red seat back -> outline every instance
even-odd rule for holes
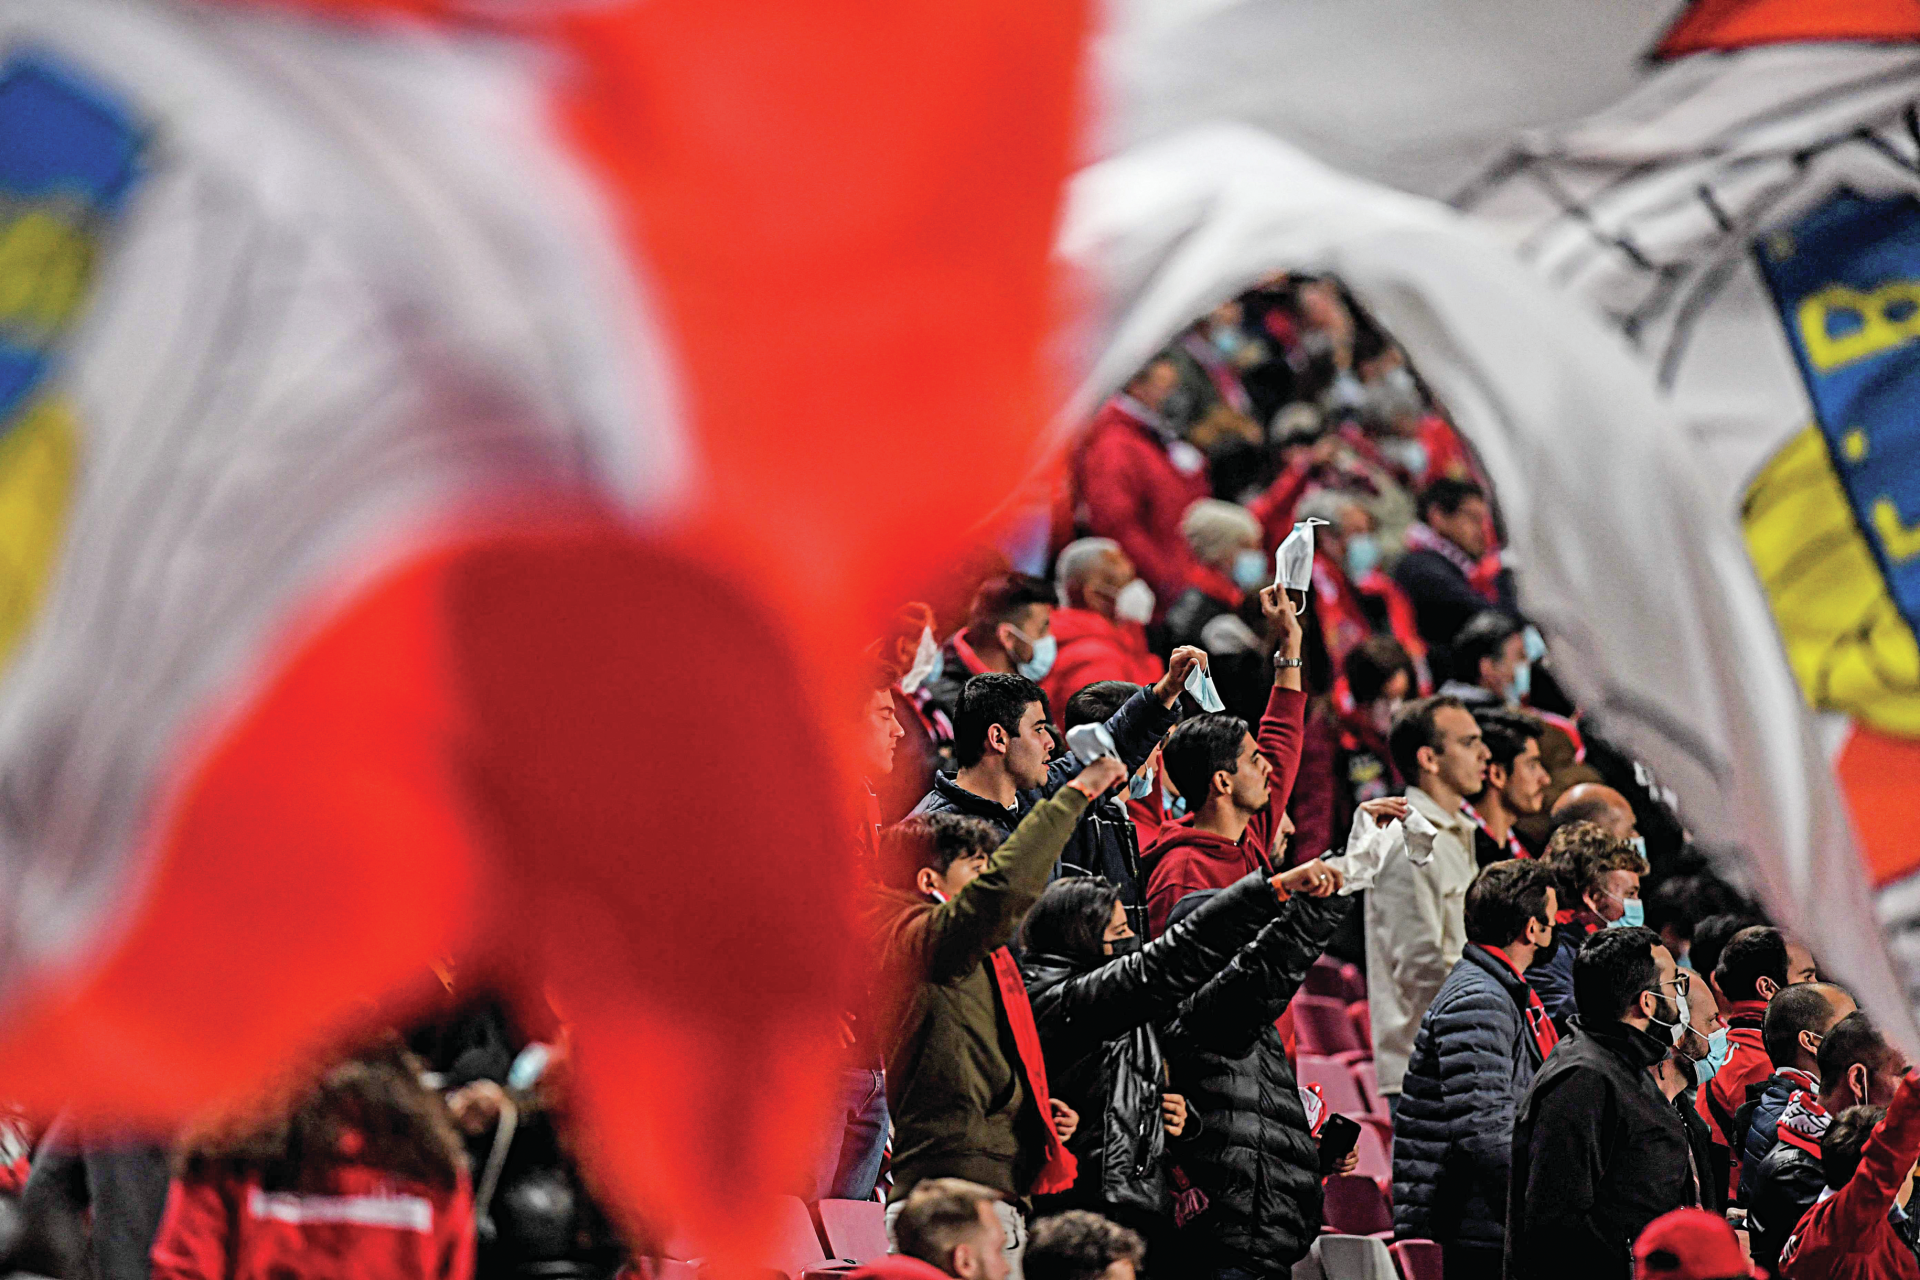
[[[1370,1005],[1363,999],[1348,1004],[1346,1008],[1347,1017],[1357,1039],[1363,1047],[1371,1051],[1372,1040],[1371,1036]]]
[[[1373,1178],[1356,1175],[1334,1175],[1325,1182],[1324,1213],[1326,1223],[1341,1234],[1365,1236],[1392,1229],[1391,1216],[1379,1186]]]
[[[1443,1252],[1439,1244],[1431,1240],[1409,1239],[1394,1242],[1389,1248],[1404,1280],[1444,1280]]]
[[[829,1200],[821,1200],[815,1207],[829,1251],[834,1256],[868,1263],[888,1254],[888,1241],[885,1228],[885,1207],[877,1201]]]
[[[1372,1179],[1379,1185],[1384,1195],[1391,1196],[1392,1168],[1388,1148],[1373,1125],[1363,1124],[1355,1145],[1360,1159],[1354,1173]]]
[[[1348,1002],[1363,1001],[1367,998],[1366,976],[1357,965],[1348,963],[1340,965],[1340,971],[1345,987],[1343,996]]]
[[[1358,1116],[1367,1112],[1367,1107],[1345,1063],[1314,1055],[1303,1054],[1298,1062],[1297,1077],[1301,1085],[1316,1084],[1320,1087],[1321,1097],[1330,1111]]]
[[[1347,1051],[1361,1051],[1369,1048],[1355,1033],[1347,1012],[1347,1007],[1341,1000],[1325,997],[1297,996],[1291,1003],[1299,1049],[1302,1054],[1329,1056]]]
[[[1301,993],[1312,996],[1342,1000],[1350,1000],[1348,985],[1340,963],[1323,955],[1310,966],[1300,988]]]
[[[1384,1118],[1390,1114],[1378,1089],[1376,1066],[1371,1058],[1348,1062],[1348,1069],[1365,1105],[1367,1114]]]

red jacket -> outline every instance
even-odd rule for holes
[[[1052,631],[1058,646],[1055,662],[1042,684],[1056,721],[1064,725],[1065,702],[1075,693],[1098,680],[1120,680],[1136,684],[1153,684],[1166,672],[1162,660],[1148,651],[1144,628],[1139,623],[1111,621],[1090,610],[1061,607],[1052,611]]]
[[[475,1228],[471,1191],[464,1171],[453,1193],[423,1186],[365,1166],[344,1164],[329,1177],[328,1194],[263,1191],[256,1174],[177,1179],[171,1185],[163,1219],[152,1250],[152,1280],[469,1280],[475,1268]]]
[[[1260,870],[1272,875],[1271,850],[1299,766],[1306,698],[1303,692],[1275,687],[1256,733],[1256,743],[1272,767],[1268,808],[1255,815],[1238,842],[1194,828],[1192,814],[1164,825],[1154,843],[1143,852],[1142,862],[1147,868],[1147,904],[1150,931],[1157,937],[1164,930],[1168,916],[1181,898],[1197,890],[1228,887],[1251,871]]]
[[[1909,1170],[1920,1156],[1920,1080],[1910,1073],[1899,1087],[1885,1117],[1865,1145],[1856,1172],[1844,1187],[1814,1204],[1788,1239],[1781,1253],[1781,1273],[1789,1280],[1920,1280],[1920,1265],[1888,1221],[1889,1212]]]
[[[1092,534],[1115,539],[1165,607],[1186,589],[1194,561],[1180,528],[1187,506],[1211,494],[1204,455],[1181,440],[1166,445],[1153,428],[1132,413],[1118,396],[1097,414],[1073,462],[1074,486],[1078,496],[1079,518]],[[1177,465],[1170,450],[1189,460],[1190,470]]]
[[[1775,1069],[1763,1046],[1762,1029],[1766,1008],[1765,1000],[1735,1001],[1727,1011],[1730,1048],[1729,1057],[1707,1086],[1699,1090],[1696,1099],[1696,1110],[1706,1120],[1714,1143],[1732,1148],[1732,1173],[1736,1189],[1739,1170],[1740,1145],[1730,1141],[1728,1133],[1738,1108],[1744,1104],[1749,1085],[1769,1078]]]

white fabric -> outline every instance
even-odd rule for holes
[[[1405,858],[1417,867],[1424,867],[1432,858],[1434,842],[1440,833],[1417,808],[1403,821],[1397,818],[1381,827],[1364,809],[1356,809],[1346,848],[1339,857],[1325,859],[1329,864],[1338,868],[1343,874],[1342,896],[1350,896],[1372,887],[1386,861],[1393,857]]]
[[[367,1227],[378,1227],[430,1234],[433,1228],[432,1202],[422,1197],[402,1194],[355,1196],[336,1196],[265,1192],[256,1186],[249,1191],[247,1210],[249,1217],[296,1225],[319,1224],[348,1224]]]
[[[1613,738],[1646,762],[1679,797],[1682,820],[1732,874],[1758,886],[1780,919],[1804,929],[1836,974],[1891,1021],[1908,1006],[1882,947],[1862,946],[1861,922],[1874,917],[1831,776],[1734,527],[1687,436],[1619,335],[1545,285],[1483,230],[1444,207],[1334,173],[1288,145],[1244,127],[1203,128],[1089,167],[1073,181],[1060,244],[1063,257],[1107,289],[1110,321],[1065,421],[1078,421],[1175,331],[1271,270],[1336,273],[1402,346],[1476,448],[1501,498],[1524,608],[1552,640],[1556,674]]]

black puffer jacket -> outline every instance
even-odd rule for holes
[[[1395,1118],[1393,1156],[1393,1215],[1395,1236],[1498,1249],[1504,1245],[1514,1115],[1543,1059],[1523,1014],[1530,991],[1511,963],[1476,944],[1469,944],[1423,1016],[1414,1044]]]
[[[1163,1056],[1154,1024],[1172,1015],[1182,1000],[1224,969],[1237,951],[1278,915],[1281,905],[1268,881],[1254,873],[1221,893],[1194,914],[1137,952],[1090,968],[1081,961],[1054,954],[1030,954],[1022,966],[1047,1065],[1049,1090],[1080,1113],[1080,1125],[1068,1145],[1080,1164],[1073,1189],[1038,1205],[1041,1213],[1116,1205],[1145,1213],[1166,1214],[1170,1196],[1161,1160],[1166,1148],[1160,1097],[1166,1091]]]
[[[1145,878],[1141,870],[1138,838],[1134,822],[1124,805],[1126,795],[1122,791],[1119,804],[1106,797],[1089,807],[1054,869],[1053,879],[1076,876],[1102,876],[1117,889],[1133,932],[1142,939],[1149,935],[1145,898]]]
[[[1778,1270],[1779,1256],[1786,1241],[1827,1186],[1819,1159],[1801,1145],[1786,1140],[1778,1141],[1760,1163],[1754,1175],[1747,1208],[1752,1259],[1771,1273]]]
[[[1187,1001],[1164,1037],[1173,1073],[1173,1086],[1202,1117],[1203,1129],[1182,1155],[1181,1165],[1208,1199],[1208,1207],[1187,1229],[1211,1265],[1280,1275],[1306,1254],[1323,1221],[1317,1145],[1309,1129],[1293,1072],[1273,1021],[1284,1011],[1308,969],[1357,903],[1357,897],[1310,898],[1296,894],[1227,968]]]

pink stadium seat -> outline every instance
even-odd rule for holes
[[[1345,1053],[1364,1053],[1369,1046],[1357,1036],[1347,1013],[1347,1006],[1339,1000],[1325,997],[1297,996],[1290,1004],[1300,1053],[1329,1057]]]
[[[1325,1183],[1324,1217],[1327,1224],[1340,1234],[1364,1236],[1392,1230],[1391,1216],[1378,1184],[1373,1178],[1357,1175],[1333,1175]]]
[[[1368,1115],[1384,1118],[1389,1115],[1383,1095],[1379,1094],[1375,1064],[1370,1058],[1349,1063],[1349,1071],[1362,1098]]]
[[[817,1202],[815,1210],[829,1253],[834,1257],[866,1262],[885,1256],[889,1250],[885,1227],[885,1207],[877,1201],[831,1200]]]
[[[1430,1240],[1411,1239],[1394,1242],[1389,1248],[1404,1280],[1444,1280],[1443,1252],[1440,1245]]]
[[[1370,1008],[1366,1000],[1362,999],[1347,1005],[1346,1013],[1355,1035],[1361,1046],[1371,1054],[1372,1041],[1371,1036]]]
[[[1366,977],[1356,964],[1347,963],[1340,966],[1340,971],[1345,987],[1343,995],[1348,1002],[1363,1001],[1367,998]]]
[[[1323,955],[1310,966],[1300,988],[1302,994],[1345,1001],[1351,999],[1341,964]]]
[[[1377,1130],[1371,1125],[1363,1124],[1356,1143],[1359,1161],[1354,1173],[1374,1180],[1384,1196],[1391,1199],[1392,1171],[1389,1148],[1383,1143]]]
[[[1301,1054],[1296,1073],[1300,1085],[1318,1084],[1324,1102],[1331,1111],[1358,1117],[1367,1113],[1367,1108],[1345,1062],[1315,1055]]]

